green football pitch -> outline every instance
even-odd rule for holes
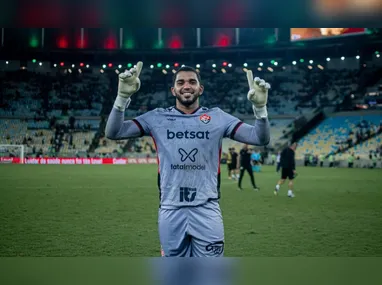
[[[0,165],[0,256],[119,256],[152,257],[161,255],[157,228],[158,198],[156,165],[95,166],[73,165]],[[274,197],[273,190],[279,176],[272,167],[263,167],[262,172],[256,174],[257,185],[262,189],[258,192],[251,190],[248,174],[243,179],[244,191],[239,192],[234,181],[228,180],[224,165],[221,189],[222,194],[221,205],[225,226],[225,256],[243,257],[329,256],[382,256],[382,170],[363,169],[298,168],[299,175],[295,182],[295,199],[287,198],[287,184],[282,187],[280,195]]]

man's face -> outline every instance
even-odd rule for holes
[[[172,93],[182,105],[186,106],[190,106],[197,101],[198,97],[203,93],[204,88],[198,80],[197,76],[194,72],[188,71],[180,71],[177,75],[174,86],[171,89]]]

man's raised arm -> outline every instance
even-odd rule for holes
[[[141,136],[143,132],[139,123],[134,120],[124,120],[124,112],[130,103],[131,99],[129,98],[140,89],[140,81],[139,76],[142,69],[143,63],[138,61],[137,66],[120,74],[119,75],[118,94],[111,112],[108,119],[105,130],[105,134],[107,138],[115,140]]]
[[[247,95],[248,100],[252,103],[252,108],[256,119],[254,125],[250,125],[245,123],[240,123],[240,125],[237,125],[234,131],[231,136],[231,139],[247,144],[260,146],[267,145],[270,141],[270,125],[268,120],[267,105],[268,91],[271,87],[269,83],[267,83],[263,80],[257,77],[254,80],[253,75],[251,70],[247,70],[247,78],[249,87],[249,91]]]

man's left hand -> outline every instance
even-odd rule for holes
[[[248,70],[246,74],[247,74],[247,78],[249,86],[249,91],[247,96],[248,100],[252,103],[255,108],[261,108],[265,106],[266,106],[267,102],[268,95],[268,91],[271,87],[269,83],[266,82],[258,77],[253,78],[253,74],[251,70]]]

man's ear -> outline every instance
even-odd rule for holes
[[[202,95],[204,91],[204,86],[202,85],[200,85],[200,95]]]
[[[172,88],[171,86],[171,91],[172,95],[176,97],[175,91],[173,86]]]

